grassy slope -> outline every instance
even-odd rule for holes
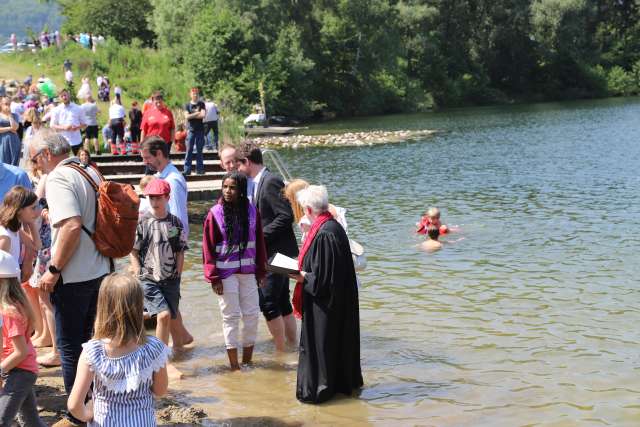
[[[169,105],[173,107],[177,123],[183,122],[180,106],[188,100],[188,91],[189,85],[179,71],[171,67],[160,53],[147,49],[121,46],[111,50],[107,48],[95,54],[88,50],[72,45],[63,50],[51,49],[34,53],[5,54],[0,55],[0,78],[22,80],[30,73],[36,79],[43,74],[54,82],[58,88],[64,87],[64,78],[62,64],[65,58],[71,59],[74,76],[75,89],[79,89],[82,77],[89,77],[93,94],[97,98],[96,78],[99,74],[108,75],[113,89],[117,84],[123,88],[122,103],[128,110],[133,100],[137,100],[141,104],[153,90],[162,89]],[[222,142],[236,142],[242,138],[242,118],[222,109],[223,122],[220,127]],[[100,110],[99,122],[105,124],[108,118],[108,103],[97,102]]]

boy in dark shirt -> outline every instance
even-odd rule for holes
[[[206,110],[204,102],[200,100],[198,88],[193,87],[190,92],[191,101],[184,106],[185,111],[184,115],[187,122],[187,127],[188,133],[186,143],[186,154],[183,175],[191,175],[193,151],[194,145],[196,149],[196,173],[200,175],[205,173],[203,157],[204,137],[204,127],[203,120],[205,116]]]

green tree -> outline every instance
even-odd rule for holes
[[[67,19],[63,26],[63,32],[89,32],[113,38],[121,43],[128,43],[136,38],[141,40],[146,45],[154,45],[154,34],[148,27],[148,16],[151,10],[150,0],[135,0],[124,5],[118,0],[93,0],[89,2],[84,0],[59,0],[61,12]]]
[[[158,48],[179,48],[183,43],[195,17],[198,16],[199,12],[206,4],[206,0],[150,0],[152,11],[149,17],[149,25],[155,34],[157,42]]]

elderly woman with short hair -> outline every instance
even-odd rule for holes
[[[360,360],[359,307],[356,277],[347,236],[343,228],[328,211],[329,207],[327,191],[324,186],[311,185],[299,191],[296,196],[310,222],[311,226],[299,255],[299,273],[290,276],[297,281],[294,296],[294,312],[302,316],[296,398],[304,403],[320,403],[331,399],[335,393],[349,394],[363,385]]]

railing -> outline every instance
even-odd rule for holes
[[[291,176],[279,154],[275,150],[267,149],[262,150],[263,157],[267,158],[276,168],[284,180],[286,184],[292,180]]]

